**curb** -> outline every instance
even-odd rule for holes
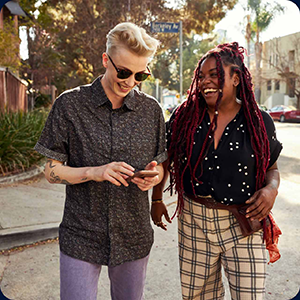
[[[26,180],[36,176],[42,173],[44,169],[45,165],[46,164],[41,164],[43,165],[37,166],[32,170],[18,174],[9,176],[0,177],[0,186],[3,185],[15,183],[17,182]]]
[[[58,233],[59,223],[50,223],[52,224],[33,225],[20,228],[2,229],[0,231],[0,250],[5,250],[34,243],[45,240],[49,239],[58,238]]]

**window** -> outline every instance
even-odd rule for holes
[[[280,90],[280,80],[276,80],[275,85],[275,90],[278,90],[276,91]]]
[[[294,62],[295,58],[295,50],[291,50],[293,51],[289,51],[289,62]]]
[[[267,82],[267,90],[270,91],[271,91],[272,87],[272,82],[273,81],[269,80]]]

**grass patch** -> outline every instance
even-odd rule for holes
[[[49,110],[43,109],[39,109],[31,112],[25,113],[21,111],[17,112],[0,112],[0,122],[1,126],[0,131],[0,176],[3,176],[18,173],[30,168],[40,163],[44,157],[35,151],[33,148],[38,140],[43,129]]]

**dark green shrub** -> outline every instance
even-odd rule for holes
[[[0,174],[5,175],[22,171],[39,163],[44,158],[33,149],[43,129],[49,110],[40,109],[27,113],[21,112],[0,112]]]
[[[52,103],[51,99],[51,95],[41,94],[39,94],[35,99],[34,108],[38,108],[45,107],[45,108],[49,107]]]

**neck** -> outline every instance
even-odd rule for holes
[[[235,100],[228,103],[220,103],[218,110],[219,119],[221,114],[221,116],[226,116],[230,117],[237,114],[241,107],[241,104],[238,104]],[[210,116],[211,120],[215,114],[215,107],[208,107],[208,112]]]

